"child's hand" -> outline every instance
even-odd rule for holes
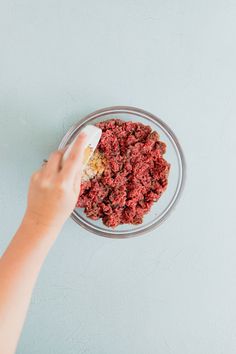
[[[32,175],[29,188],[27,208],[25,216],[26,220],[29,220],[46,227],[60,229],[75,207],[80,190],[81,177],[82,171],[82,164],[84,153],[86,136],[84,134],[80,134],[69,155],[61,167],[62,158],[64,151],[55,151],[49,158],[48,162]]]

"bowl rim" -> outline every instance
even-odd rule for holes
[[[178,158],[178,162],[180,170],[177,187],[171,200],[158,218],[144,228],[131,230],[132,231],[121,231],[117,232],[112,229],[102,230],[90,224],[84,219],[81,218],[74,208],[71,217],[74,221],[88,231],[97,235],[105,237],[121,239],[139,236],[149,232],[161,225],[169,216],[176,206],[183,192],[186,180],[186,162],[182,148],[177,137],[170,127],[161,119],[157,116],[145,110],[131,106],[111,106],[109,107],[102,108],[86,115],[70,128],[63,137],[59,145],[58,149],[64,148],[73,135],[75,135],[89,121],[106,115],[124,113],[139,116],[153,122],[161,127],[161,128],[168,137],[171,140]]]

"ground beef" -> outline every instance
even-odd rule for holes
[[[104,224],[109,227],[115,227],[120,224],[142,224],[144,214],[148,213],[151,207],[160,197],[167,186],[170,165],[163,157],[166,150],[166,145],[159,140],[159,135],[148,126],[130,121],[126,122],[118,119],[113,119],[96,124],[102,130],[102,135],[99,143],[97,149],[103,155],[106,162],[104,173],[100,176],[96,176],[90,180],[82,183],[80,194],[76,207],[83,207],[86,215],[92,219],[96,220],[102,218]]]

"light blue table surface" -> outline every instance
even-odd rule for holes
[[[234,354],[236,350],[236,224],[235,220],[236,180],[235,154],[236,148],[236,41],[236,3],[232,0],[217,1],[207,0],[148,1],[138,0],[107,1],[46,0],[36,1],[1,0],[0,5],[0,246],[1,253],[10,240],[21,220],[26,203],[26,195],[30,175],[57,146],[68,128],[86,114],[103,107],[120,104],[137,106],[158,115],[170,125],[181,141],[188,165],[188,180],[182,200],[168,221],[149,235],[127,240],[110,240],[90,234],[69,220],[46,261],[39,277],[18,349],[16,354]]]

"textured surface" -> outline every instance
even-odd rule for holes
[[[17,354],[122,354],[224,354],[236,353],[236,259],[235,190],[236,110],[235,106],[236,78],[235,22],[236,6],[234,1],[152,0],[91,1],[61,0],[22,1],[2,0],[0,4],[0,177],[0,250],[4,249],[18,225],[24,211],[27,187],[30,175],[57,145],[68,128],[86,113],[105,106],[120,104],[134,105],[158,114],[172,127],[182,142],[188,165],[188,180],[183,199],[170,219],[152,234],[135,239],[113,240],[96,237],[86,232],[69,220],[47,260],[40,275],[18,349]]]

